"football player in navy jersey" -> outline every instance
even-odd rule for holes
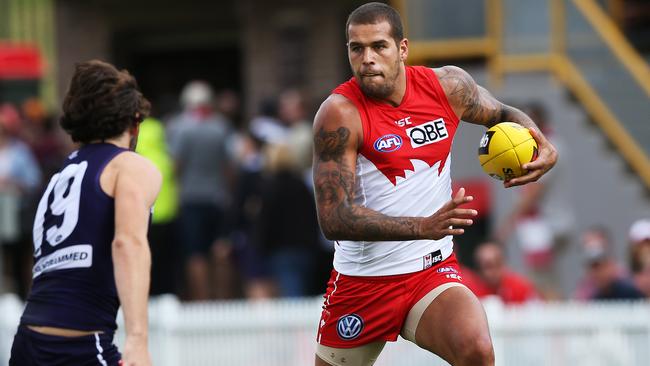
[[[12,347],[10,365],[143,365],[151,365],[148,349],[147,309],[151,259],[147,236],[151,209],[161,185],[161,175],[152,163],[134,152],[140,123],[149,113],[150,105],[140,92],[134,78],[125,70],[120,71],[108,63],[94,60],[77,64],[63,106],[63,114],[60,121],[62,127],[80,147],[68,157],[60,171],[52,177],[39,203],[33,226],[34,252],[33,284]],[[117,311],[121,304],[124,313],[126,337],[122,357],[113,343]]]

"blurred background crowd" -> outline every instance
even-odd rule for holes
[[[260,104],[258,114],[249,121],[241,122],[240,95],[229,89],[214,91],[206,81],[193,80],[179,92],[178,112],[147,118],[141,125],[137,151],[153,161],[163,173],[164,185],[154,208],[150,236],[153,259],[151,295],[170,293],[187,300],[248,298],[253,299],[290,296],[308,296],[322,293],[331,268],[333,245],[323,237],[318,226],[312,188],[312,111],[307,110],[300,89],[288,89]],[[627,240],[628,257],[623,260],[615,258],[611,235],[606,226],[597,224],[582,231],[573,244],[565,213],[547,213],[541,208],[550,200],[546,180],[521,188],[508,216],[492,229],[480,223],[456,246],[463,261],[465,281],[478,296],[497,296],[507,303],[520,303],[533,300],[572,298],[580,300],[599,299],[638,299],[650,296],[650,219],[641,219],[630,225]],[[61,130],[54,115],[49,114],[38,99],[31,98],[18,105],[4,102],[0,107],[0,240],[3,255],[3,289],[25,296],[31,279],[31,223],[36,204],[49,177],[57,171],[67,155],[76,148]],[[563,294],[553,268],[555,257],[571,244],[579,245],[581,256],[575,268],[583,274],[571,294]],[[505,246],[513,238],[522,248],[523,271],[517,272],[509,267]],[[535,104],[523,108],[546,129],[543,109]],[[478,197],[477,204],[489,217],[490,208],[483,197]]]
[[[346,13],[364,1],[334,1],[324,10],[317,1],[281,1],[272,6],[252,0],[218,6],[198,0],[180,10],[176,1],[140,2],[129,8],[124,1],[44,1],[42,6],[30,1],[0,0],[0,15],[17,24],[18,15],[38,9],[56,21],[54,28],[22,34],[19,25],[0,30],[0,70],[0,291],[26,295],[31,279],[32,257],[31,227],[37,201],[51,175],[57,171],[67,155],[76,148],[58,125],[58,104],[75,61],[98,57],[130,69],[153,104],[153,115],[142,123],[137,151],[152,160],[163,173],[163,186],[153,214],[149,238],[153,257],[151,295],[171,293],[184,300],[291,297],[323,294],[331,267],[334,245],[323,237],[318,226],[312,189],[312,122],[318,105],[333,87],[351,77],[345,60],[344,26]],[[539,69],[534,76],[518,76],[497,82],[490,81],[490,53],[479,48],[457,52],[452,46],[445,54],[417,52],[417,39],[427,32],[458,37],[468,25],[487,28],[483,17],[492,2],[466,0],[461,6],[468,21],[454,24],[459,34],[449,35],[432,25],[423,26],[412,10],[406,21],[414,35],[414,62],[436,66],[453,63],[466,67],[480,83],[494,89],[498,97],[526,111],[559,148],[561,161],[548,177],[535,184],[507,191],[482,173],[474,155],[482,129],[460,128],[454,150],[455,188],[466,187],[481,215],[473,227],[455,241],[466,283],[480,297],[497,296],[507,303],[568,299],[640,299],[650,297],[650,190],[642,175],[628,168],[615,142],[607,141],[598,121],[572,90],[567,92]],[[645,35],[650,29],[650,8],[637,1],[610,1],[625,8],[605,7],[642,53],[650,51]],[[396,2],[392,5],[428,7],[442,14],[445,7],[436,2],[423,5],[416,1]],[[32,52],[40,53],[42,71],[26,72]],[[650,134],[648,114],[637,114],[641,137]],[[512,11],[525,19],[538,19],[519,5],[505,1]],[[503,30],[507,36],[536,25],[532,22]],[[156,16],[144,16],[153,4],[160,8]],[[531,9],[544,2],[526,1]]]
[[[164,116],[147,118],[141,125],[137,151],[153,161],[164,175],[164,185],[154,208],[150,236],[153,259],[151,294],[173,293],[189,300],[315,295],[321,292],[331,267],[332,247],[321,235],[317,222],[311,180],[312,139],[311,125],[300,89],[288,89],[262,103],[259,114],[245,124],[248,128],[241,128],[239,95],[230,89],[215,91],[206,81],[193,80],[180,91],[177,111]],[[56,117],[48,114],[39,99],[28,99],[20,105],[4,102],[0,108],[0,240],[4,254],[4,289],[25,296],[31,277],[31,223],[36,204],[50,176],[58,170],[68,154],[76,148],[58,125]]]

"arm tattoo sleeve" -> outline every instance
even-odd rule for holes
[[[444,83],[452,91],[447,93],[451,102],[461,107],[464,111],[461,117],[462,120],[473,123],[480,124],[490,127],[498,123],[506,121],[519,123],[528,128],[538,129],[536,125],[527,115],[516,108],[507,105],[500,102],[495,98],[484,88],[478,85],[468,73],[461,69],[454,67],[445,67],[445,72],[440,77],[441,83]]]
[[[314,177],[315,191],[321,227],[326,236],[331,239],[375,241],[376,240],[397,240],[418,239],[419,225],[421,218],[401,217],[390,217],[361,206],[353,205],[355,173],[343,158],[350,136],[350,130],[344,127],[340,127],[335,131],[326,131],[322,128],[315,134],[314,141],[316,159],[314,169]]]

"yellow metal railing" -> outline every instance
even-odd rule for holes
[[[484,56],[488,62],[488,68],[493,86],[499,84],[505,73],[518,72],[543,71],[551,73],[569,89],[582,104],[587,112],[598,125],[628,163],[650,190],[650,160],[621,122],[572,60],[567,52],[566,6],[572,3],[590,25],[610,51],[650,98],[650,68],[622,34],[614,21],[620,21],[622,10],[622,2],[618,0],[610,0],[608,6],[616,20],[611,19],[594,0],[549,0],[550,40],[550,48],[548,52],[516,54],[506,54],[502,46],[504,14],[502,0],[485,0],[486,10],[486,29],[484,38],[454,40],[422,41],[410,43],[410,55],[416,63],[438,59]],[[406,0],[392,1],[400,11],[406,11]],[[461,50],[467,46],[472,50]]]
[[[584,76],[581,71],[566,53],[565,10],[563,0],[551,0],[551,6],[552,24],[558,28],[554,34],[552,63],[550,70],[567,88],[571,90],[597,124],[644,183],[650,190],[650,159],[607,104]],[[571,1],[616,58],[650,98],[650,70],[647,65],[622,34],[618,28],[594,0],[564,0]]]
[[[599,34],[603,40],[621,63],[623,63],[639,84],[646,92],[650,98],[650,69],[647,64],[634,48],[630,44],[615,24],[602,10],[594,0],[572,0],[592,26]]]
[[[486,8],[485,21],[487,29],[485,36],[479,37],[456,38],[452,39],[424,40],[410,40],[409,47],[409,63],[416,64],[436,59],[453,59],[483,57],[492,58],[498,56],[500,19],[501,13],[499,5],[502,0],[486,0]],[[398,10],[401,15],[403,20],[405,33],[408,34],[409,23],[408,5],[407,7],[408,0],[394,0],[390,3]]]
[[[607,105],[584,77],[578,67],[568,58],[562,56],[556,58],[552,68],[556,76],[573,92],[576,97],[582,104],[591,117],[599,126],[612,143],[616,146],[619,152],[647,186],[650,188],[650,160],[637,143],[623,126]]]

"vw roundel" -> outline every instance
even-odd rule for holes
[[[344,340],[351,340],[357,338],[363,329],[364,323],[361,317],[356,314],[350,314],[342,316],[338,321],[337,324],[337,332],[340,338]]]
[[[395,151],[401,148],[402,144],[402,139],[399,135],[395,134],[388,134],[379,138],[375,141],[374,146],[375,150],[381,152],[390,152]]]

